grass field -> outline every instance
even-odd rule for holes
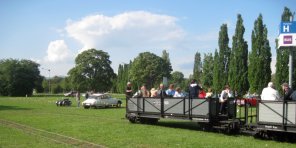
[[[75,98],[70,98],[73,102],[72,107],[59,107],[55,106],[55,101],[62,98],[56,97],[30,97],[26,98],[18,97],[0,97],[0,147],[6,148],[7,147],[70,147],[115,147],[113,148],[124,147],[128,148],[135,147],[143,148],[188,147],[277,147],[295,147],[296,144],[286,143],[268,140],[261,140],[248,136],[239,135],[231,136],[221,133],[207,132],[201,131],[196,128],[196,123],[190,122],[167,120],[162,120],[156,125],[131,124],[125,117],[125,108],[89,109],[85,109],[76,107]],[[124,98],[122,95],[114,95],[117,97]]]

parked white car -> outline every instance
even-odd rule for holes
[[[88,99],[82,102],[82,106],[86,109],[87,109],[91,107],[97,108],[102,107],[113,107],[111,106],[121,107],[122,101],[118,99],[114,98],[113,98],[108,94],[94,94],[90,95]]]

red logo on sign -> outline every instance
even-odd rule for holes
[[[292,44],[292,38],[293,40],[292,36],[284,36],[283,39],[283,43],[286,44]]]

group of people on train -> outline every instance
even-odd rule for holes
[[[153,88],[149,91],[146,87],[145,85],[141,86],[141,87],[133,96],[132,91],[131,83],[129,82],[127,83],[126,92],[126,97],[130,98],[131,97],[159,97],[163,98],[172,97],[185,97],[185,95],[182,91],[180,87],[175,88],[174,84],[170,84],[168,88],[169,89],[165,89],[164,85],[162,84],[161,83],[157,89]],[[269,82],[267,87],[263,89],[263,90],[261,94],[261,100],[272,100],[276,101],[285,100],[296,100],[296,90],[293,94],[293,91],[286,82],[281,85],[283,92],[283,97],[281,97],[279,93],[275,88],[273,82]],[[207,98],[212,96],[213,94],[210,88],[209,88],[207,94],[203,89],[200,85],[199,85],[195,79],[193,79],[190,84],[189,87],[189,92],[188,96],[192,98]],[[234,96],[229,86],[230,85],[225,85],[225,86],[220,95],[219,96],[220,109],[220,113],[223,114],[226,112],[226,108],[228,99],[229,98]]]
[[[283,92],[283,97],[281,97],[279,92],[277,91],[279,90],[276,90],[274,85],[273,82],[269,82],[267,87],[263,89],[261,96],[261,100],[279,101],[284,100],[296,100],[296,92],[295,92],[289,87],[288,83],[284,83],[281,85]]]
[[[133,97],[164,97],[162,98],[169,97],[183,97],[188,96],[192,98],[202,98],[202,99],[211,97],[213,94],[211,88],[208,88],[207,92],[199,85],[195,79],[193,79],[190,84],[189,87],[189,92],[188,94],[183,92],[180,87],[176,87],[176,89],[174,84],[170,84],[167,90],[164,85],[165,84],[160,84],[158,88],[157,89],[153,88],[149,91],[145,85],[142,85],[139,89],[134,95],[133,93],[131,81],[127,83],[126,92],[126,97],[130,98]],[[230,88],[229,91],[225,91],[223,90],[222,92],[224,95],[225,96],[224,92],[226,92],[230,93]]]
[[[164,84],[160,84],[158,88],[157,89],[153,88],[149,91],[145,85],[142,85],[137,92],[133,95],[132,92],[131,82],[129,82],[127,83],[126,92],[126,96],[130,98],[131,97],[185,97],[185,95],[182,91],[180,87],[176,87],[176,89],[174,84],[170,84],[167,90],[165,88]],[[210,97],[212,94],[211,89],[207,90],[210,92],[206,93],[197,83],[196,80],[193,79],[190,84],[189,89],[189,96],[193,98],[201,98]]]

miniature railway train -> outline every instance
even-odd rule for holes
[[[156,124],[161,118],[180,119],[189,120],[195,122],[197,122],[200,127],[205,130],[220,130],[230,133],[247,133],[265,138],[283,137],[283,135],[296,138],[296,101],[265,101],[258,99],[255,107],[252,107],[246,104],[242,106],[237,105],[241,99],[235,98],[229,98],[227,102],[227,114],[219,114],[220,103],[218,98],[209,98],[205,99],[182,97],[184,98],[146,98],[142,97],[140,98],[127,98],[126,103],[126,117],[130,122],[135,123],[137,122],[151,124]]]

